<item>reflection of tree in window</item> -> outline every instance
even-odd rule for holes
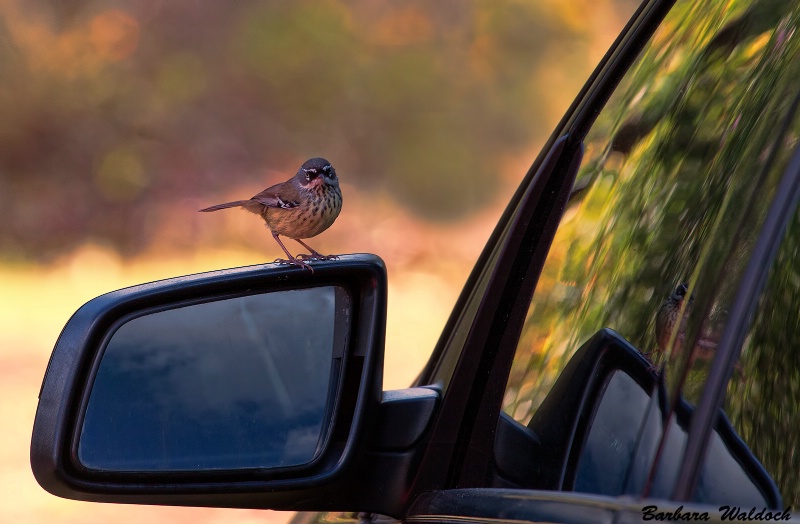
[[[722,329],[726,313],[778,180],[788,159],[779,130],[787,117],[798,74],[798,41],[787,21],[797,19],[797,6],[765,1],[745,10],[719,1],[690,7],[680,1],[595,123],[586,140],[586,156],[578,181],[585,188],[564,215],[541,277],[523,329],[504,402],[504,410],[523,423],[527,422],[574,351],[601,327],[612,327],[645,353],[655,352],[655,316],[660,306],[680,282],[689,282],[694,300],[684,336],[694,342]],[[667,369],[672,389],[679,388],[690,402],[700,393],[713,351],[690,358],[688,351],[674,352]],[[689,362],[692,369],[683,381],[681,369]]]

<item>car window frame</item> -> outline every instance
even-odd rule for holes
[[[674,0],[650,0],[642,3],[569,108],[526,175],[502,216],[467,281],[428,363],[414,384],[437,387],[442,395],[441,408],[436,417],[430,438],[411,490],[411,495],[437,489],[485,485],[491,461],[494,429],[497,423],[506,382],[526,311],[552,240],[541,236],[525,238],[525,231],[532,222],[558,224],[565,206],[557,209],[545,206],[535,209],[540,199],[526,199],[525,195],[538,187],[570,193],[573,181],[569,177],[577,153],[582,152],[583,140],[598,114],[674,4]],[[511,288],[513,301],[498,304],[496,297],[508,296]],[[489,333],[501,334],[501,340],[486,340]],[[530,215],[530,220],[520,220],[521,215]]]

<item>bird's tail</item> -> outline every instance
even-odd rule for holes
[[[200,212],[210,212],[233,207],[240,207],[247,201],[243,200],[238,200],[240,201],[235,201],[216,205],[206,208],[198,210]]]

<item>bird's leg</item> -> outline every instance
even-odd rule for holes
[[[274,262],[281,263],[287,263],[301,267],[310,270],[313,274],[313,268],[307,264],[303,261],[296,258],[287,250],[285,246],[279,238],[279,235],[275,231],[271,231],[273,237],[280,246],[287,256],[289,260],[278,259]]]
[[[311,254],[308,256],[302,254],[298,255],[298,258],[306,260],[334,260],[340,258],[336,255],[323,255],[318,252],[299,239],[293,239],[297,242],[307,249],[308,249]]]

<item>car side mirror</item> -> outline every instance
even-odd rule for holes
[[[225,270],[150,283],[99,296],[81,307],[68,322],[56,343],[43,383],[32,436],[31,463],[36,480],[52,494],[78,500],[239,507],[289,507],[296,500],[308,500],[311,487],[332,483],[353,460],[367,420],[380,419],[382,395],[382,367],[386,306],[386,271],[381,259],[370,255],[355,255],[316,265],[314,274],[296,267],[271,265]]]

